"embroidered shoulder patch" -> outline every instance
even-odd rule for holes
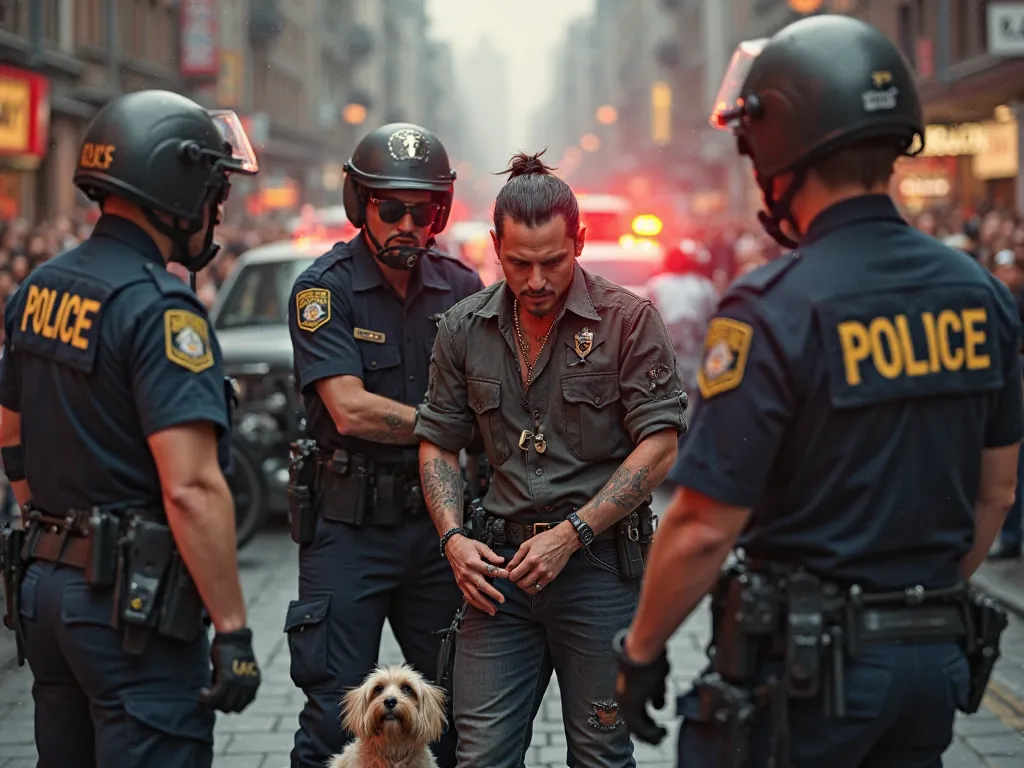
[[[326,289],[313,288],[302,290],[296,294],[296,314],[298,328],[312,333],[331,320],[330,291]]]
[[[165,342],[165,354],[169,361],[194,373],[199,373],[210,368],[215,364],[209,337],[207,321],[191,311],[172,309],[164,312]]]
[[[728,318],[713,318],[710,323],[705,338],[702,365],[697,375],[698,386],[704,399],[708,399],[714,396],[737,388],[742,383],[754,329],[748,324]]]

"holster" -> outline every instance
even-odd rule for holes
[[[20,613],[20,592],[24,570],[22,555],[25,537],[24,530],[14,528],[8,523],[0,531],[0,570],[2,574],[5,596],[5,611],[3,619],[4,626],[14,632],[18,665],[25,666],[25,643]]]
[[[698,679],[695,684],[695,689],[699,697],[701,722],[716,724],[720,728],[715,768],[746,768],[752,756],[752,735],[753,719],[758,707],[750,690],[729,683],[716,673],[710,673]]]
[[[315,538],[317,522],[317,512],[314,500],[314,490],[317,486],[317,476],[320,464],[316,460],[316,444],[314,440],[302,439],[291,443],[290,451],[289,481],[286,489],[291,536],[294,541],[301,546],[312,544]]]
[[[968,594],[965,604],[966,612],[967,636],[963,647],[968,660],[970,671],[970,682],[967,701],[961,710],[967,714],[974,714],[979,709],[995,665],[1000,655],[1000,638],[1008,623],[1007,614],[994,600],[980,593],[972,591]]]
[[[451,624],[448,629],[442,630],[436,634],[444,634],[439,651],[437,663],[437,677],[436,684],[446,692],[450,701],[452,694],[452,682],[457,638],[469,604],[465,601],[455,615]]]
[[[648,503],[634,511],[619,521],[616,528],[616,540],[620,575],[626,579],[637,579],[643,576],[656,529],[658,520]]]
[[[168,572],[176,554],[173,536],[169,527],[135,516],[128,522],[126,535],[120,553],[117,583],[115,589],[115,611],[119,610],[120,624],[123,628],[123,648],[128,655],[140,655],[144,652],[150,632],[157,628],[159,616],[158,609],[164,588],[167,583]]]
[[[319,505],[326,520],[362,526],[366,521],[367,509],[373,500],[372,467],[368,459],[363,456],[342,449],[334,451],[329,460],[320,459],[319,488]]]
[[[156,630],[158,635],[186,643],[194,642],[203,630],[204,606],[194,581],[179,553],[175,551],[172,556],[165,585],[160,599],[159,618]]]

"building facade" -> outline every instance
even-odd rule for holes
[[[242,117],[261,162],[261,174],[254,179],[240,179],[230,205],[239,213],[266,215],[293,213],[302,203],[340,204],[341,166],[362,134],[392,119],[426,122],[443,114],[450,129],[459,125],[449,51],[429,38],[424,0],[17,0],[0,0],[0,220],[23,217],[31,221],[82,211],[89,204],[70,184],[83,131],[96,110],[120,93],[153,87],[181,92],[208,107],[232,108]]]

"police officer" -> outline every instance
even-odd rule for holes
[[[216,252],[212,234],[233,173],[255,173],[257,164],[234,113],[210,113],[180,94],[143,90],[114,100],[100,110],[86,131],[73,182],[103,210],[90,239],[33,271],[6,308],[7,347],[0,380],[2,462],[28,522],[21,554],[27,564],[15,612],[7,619],[22,632],[34,683],[37,748],[41,767],[158,765],[183,768],[212,765],[214,710],[240,712],[253,700],[260,682],[236,565],[233,501],[218,461],[218,436],[229,432],[229,413],[219,351],[200,300],[165,267],[172,260],[195,272],[205,266]],[[216,631],[211,653],[201,612],[204,603]],[[8,557],[7,574],[19,566]]]
[[[460,594],[447,564],[437,556],[437,541],[418,486],[417,441],[412,432],[414,409],[425,395],[438,315],[484,286],[473,270],[429,247],[448,222],[455,176],[442,143],[429,131],[414,124],[398,123],[381,126],[360,141],[345,168],[344,203],[349,220],[362,231],[353,241],[339,244],[299,276],[292,291],[289,323],[294,350],[296,378],[304,399],[310,435],[317,443],[314,524],[305,543],[300,536],[299,599],[289,605],[287,620],[293,682],[307,694],[292,752],[293,768],[319,768],[347,739],[339,724],[340,692],[359,685],[377,662],[382,625],[387,618],[407,660],[430,679],[435,677],[440,638],[434,633],[446,627],[460,604]],[[455,731],[451,727],[433,748],[441,766],[454,766]]]
[[[1009,293],[971,259],[908,226],[886,193],[895,160],[920,148],[924,121],[912,70],[895,46],[871,26],[845,16],[822,15],[795,22],[770,39],[740,45],[717,101],[715,121],[735,132],[740,152],[751,158],[767,209],[760,219],[778,243],[797,250],[741,278],[729,289],[708,329],[699,384],[701,402],[671,477],[680,485],[660,529],[635,621],[617,640],[623,714],[635,735],[655,743],[663,736],[644,704],[664,705],[667,639],[706,595],[737,538],[744,556],[725,572],[713,597],[713,667],[678,704],[684,718],[678,745],[680,766],[774,765],[937,766],[951,741],[955,709],[976,709],[991,668],[979,647],[997,645],[1000,612],[966,594],[963,585],[983,560],[1014,497],[1022,401],[1016,308]]]

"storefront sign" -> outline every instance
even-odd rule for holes
[[[41,159],[46,153],[48,145],[49,115],[49,84],[46,78],[36,73],[11,67],[0,65],[0,156]]]
[[[1024,55],[1024,3],[988,3],[988,53],[997,56],[1019,56]]]
[[[951,202],[955,183],[956,159],[952,157],[934,157],[926,158],[904,158],[897,162],[892,182],[894,194],[903,207],[914,213],[926,208]]]
[[[1009,122],[991,124],[987,126],[987,144],[985,150],[975,155],[972,160],[972,171],[975,178],[984,180],[1016,177],[1018,169],[1018,122],[1014,120]]]
[[[219,29],[218,20],[219,13],[218,0],[188,0],[180,3],[180,74],[186,77],[217,77],[220,71]]]
[[[927,125],[925,131],[925,147],[920,156],[930,157],[976,155],[986,150],[988,143],[988,123],[965,123],[957,125]]]
[[[236,50],[223,50],[221,53],[220,68],[217,86],[217,99],[220,106],[226,108],[234,108],[240,106],[243,99],[244,81],[243,56],[241,52]]]

